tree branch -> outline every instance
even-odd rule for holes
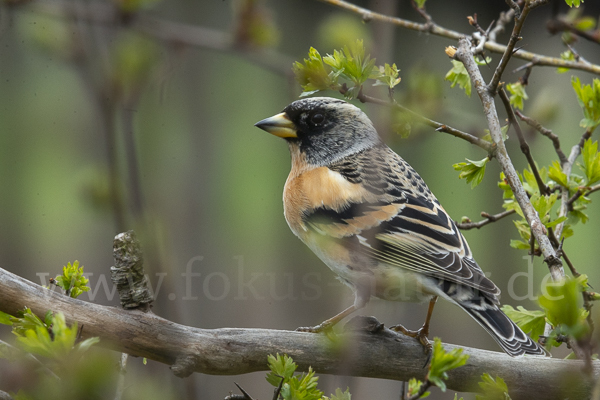
[[[341,350],[324,335],[281,330],[224,328],[220,329],[203,329],[180,325],[157,316],[152,313],[98,305],[71,298],[44,288],[0,268],[0,310],[13,315],[26,304],[36,315],[44,315],[47,310],[64,313],[68,323],[77,322],[84,327],[82,334],[84,338],[95,336],[100,338],[100,346],[170,365],[175,375],[183,377],[195,372],[216,375],[234,375],[267,370],[267,354],[286,353],[305,371],[311,365],[318,373],[360,376],[405,381],[413,377],[423,380],[427,370],[422,368],[427,358],[418,342],[372,323],[370,319],[362,317],[369,325],[377,327],[368,331],[363,327],[342,334],[339,342],[350,344]],[[479,391],[477,383],[484,371],[494,376],[501,376],[507,383],[513,400],[536,398],[554,398],[561,389],[565,372],[577,373],[583,365],[581,361],[534,357],[511,358],[505,354],[466,347],[465,353],[471,355],[467,365],[449,372],[448,388],[458,391]],[[571,388],[573,398],[582,399],[589,398],[592,386],[590,381]],[[600,362],[593,361],[594,377],[600,377]],[[445,344],[448,351],[458,346]]]
[[[600,190],[600,184],[598,184],[585,189],[578,189],[576,193],[570,198],[568,199],[567,204],[569,210],[573,209],[572,208],[573,203],[580,197],[585,194],[589,194],[594,192]]]
[[[512,209],[493,215],[491,215],[485,212],[481,212],[481,216],[485,217],[485,219],[478,222],[455,223],[459,229],[463,230],[478,229],[486,225],[497,221],[503,218],[516,212],[514,209]]]
[[[572,148],[566,163],[562,164],[562,169],[568,180],[570,176],[574,163],[580,154],[586,140],[590,138],[592,133],[591,129],[587,129],[583,134],[579,142],[575,145]],[[559,211],[559,217],[566,216],[569,210],[569,190],[566,188],[562,188],[561,199],[561,203]],[[560,239],[565,222],[560,222],[555,228],[555,233],[557,238]]]
[[[533,159],[530,148],[516,119],[514,110],[510,103],[510,100],[506,92],[502,86],[498,92],[508,116],[509,122],[513,127],[518,138],[521,150],[525,156],[532,171],[541,194],[544,195],[549,193],[548,188],[541,177],[534,159]]]
[[[391,102],[366,95],[361,90],[356,98],[363,103],[371,103],[389,107],[393,107],[405,113],[419,122],[425,125],[435,128],[436,131],[446,133],[458,138],[462,139],[483,149],[490,154],[493,154],[495,148],[493,144],[469,133],[461,131],[423,116],[407,108],[396,102]],[[344,95],[347,91],[347,87],[343,86],[339,91]]]
[[[252,51],[236,46],[233,35],[213,29],[182,23],[169,21],[149,16],[142,12],[138,12],[133,20],[129,22],[131,28],[148,36],[172,44],[203,48],[239,55],[249,61],[267,70],[289,78],[293,76],[291,67],[294,61],[287,56],[269,51]],[[114,24],[120,17],[115,4],[107,3],[98,1],[86,2],[84,6],[80,6],[77,1],[69,0],[50,0],[32,4],[34,10],[56,17],[85,21],[90,23],[104,25]]]
[[[537,130],[541,134],[549,138],[552,142],[560,162],[563,166],[568,160],[561,148],[560,141],[557,135],[550,130],[544,127],[538,122],[529,117],[525,116],[519,110],[515,110],[516,115],[523,121],[533,128]]]
[[[499,162],[516,199],[519,204],[544,257],[554,281],[559,281],[565,276],[561,261],[558,257],[546,233],[543,225],[537,212],[532,205],[509,156],[502,137],[500,124],[493,97],[489,92],[477,65],[474,60],[470,40],[466,37],[462,37],[459,41],[459,47],[455,55],[464,65],[481,100],[492,138],[497,147],[496,157]]]
[[[411,30],[430,33],[434,35],[456,40],[465,35],[465,34],[444,28],[434,23],[418,23],[400,18],[388,16],[383,14],[377,13],[365,8],[357,6],[342,0],[318,0],[331,5],[336,6],[359,15],[367,22],[373,20],[389,23]],[[568,61],[557,58],[549,57],[519,49],[512,56],[523,60],[530,61],[536,60],[536,65],[543,66],[560,67],[581,70],[600,75],[600,65],[577,61]],[[504,53],[508,47],[489,40],[484,44],[484,49],[497,53]]]
[[[522,10],[520,10],[518,5],[512,0],[507,0],[507,2],[515,12],[515,23],[508,43],[500,61],[496,68],[488,86],[488,90],[495,95],[497,91],[500,80],[505,69],[514,53],[514,49],[518,41],[521,40],[520,33],[526,18],[531,9],[531,2],[526,2]]]

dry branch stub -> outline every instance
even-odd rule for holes
[[[113,251],[115,266],[111,267],[111,280],[117,287],[121,304],[124,309],[134,309],[149,310],[152,305],[153,297],[147,285],[147,278],[144,272],[142,252],[140,244],[133,231],[128,231],[119,234],[114,238]]]

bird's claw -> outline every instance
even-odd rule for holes
[[[425,354],[430,355],[432,351],[432,344],[428,337],[428,330],[423,327],[415,331],[408,329],[401,325],[396,325],[391,327],[390,326],[390,330],[401,333],[405,335],[410,337],[415,338],[420,342],[424,349]]]
[[[299,332],[318,333],[320,333],[325,331],[330,327],[323,324],[320,324],[313,327],[299,327],[294,331]]]

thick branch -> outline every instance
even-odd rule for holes
[[[393,24],[406,29],[430,33],[434,35],[457,40],[465,34],[444,28],[432,22],[422,23],[418,23],[400,18],[384,15],[352,4],[342,0],[319,0],[321,1],[358,14],[366,21],[375,20]],[[600,75],[600,65],[591,64],[586,62],[578,61],[568,61],[557,58],[549,57],[519,49],[512,56],[527,61],[536,61],[536,65],[543,66],[561,67],[586,71]],[[487,40],[483,48],[496,53],[505,53],[507,46]]]
[[[136,310],[129,311],[85,302],[50,291],[0,268],[0,310],[13,315],[25,305],[38,315],[43,315],[48,309],[63,313],[69,323],[77,322],[83,326],[83,337],[99,336],[101,346],[168,364],[177,376],[187,376],[194,372],[218,375],[233,375],[267,370],[267,354],[288,353],[305,371],[310,365],[319,373],[372,377],[405,381],[412,377],[423,379],[426,371],[423,367],[426,357],[419,342],[382,328],[366,331],[343,333],[341,342],[351,344],[341,349],[333,345],[325,335],[262,329],[202,329],[177,324],[152,314]],[[449,373],[448,388],[458,391],[478,391],[477,382],[483,372],[502,377],[507,383],[513,399],[553,399],[560,392],[564,373],[577,373],[583,365],[581,361],[534,357],[511,358],[505,354],[465,347],[465,353],[471,355],[468,364]],[[584,383],[569,388],[571,396],[578,399],[590,398],[591,383]],[[600,376],[600,362],[593,362],[594,377]],[[458,346],[446,344],[447,350]]]
[[[500,124],[493,97],[487,89],[478,67],[473,58],[470,40],[466,37],[462,37],[459,41],[459,47],[455,56],[463,63],[481,100],[492,138],[497,147],[496,157],[501,166],[516,199],[524,214],[533,234],[548,265],[553,280],[558,281],[565,277],[562,263],[558,257],[546,233],[543,225],[537,212],[532,205],[509,156],[502,137]]]
[[[7,393],[3,391],[0,391],[0,400],[13,400],[13,398]]]

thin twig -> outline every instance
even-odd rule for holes
[[[117,386],[116,393],[114,399],[119,400],[121,399],[125,390],[125,381],[126,369],[128,358],[128,353],[121,353],[121,356],[119,368],[119,374],[117,382]]]
[[[506,149],[502,136],[501,128],[493,98],[484,82],[480,71],[473,58],[470,41],[466,36],[459,40],[459,47],[455,56],[463,63],[481,100],[493,142],[496,144],[496,158],[500,164],[517,202],[520,206],[543,255],[554,281],[558,281],[564,278],[564,272],[561,261],[558,257],[546,233],[545,229],[522,184]]]
[[[508,116],[509,122],[513,127],[518,138],[521,150],[525,156],[532,171],[541,194],[544,195],[549,194],[549,190],[541,177],[534,159],[533,159],[530,148],[526,140],[515,116],[514,110],[510,103],[510,100],[504,88],[505,87],[500,87],[499,94]]]
[[[124,139],[126,158],[126,162],[129,180],[127,187],[130,194],[131,207],[132,213],[138,224],[144,213],[143,191],[142,190],[140,169],[137,152],[136,137],[134,127],[134,118],[135,108],[138,103],[139,98],[138,94],[132,94],[130,99],[122,99],[122,110],[121,118],[122,122]]]
[[[359,15],[366,21],[375,20],[392,24],[407,29],[422,32],[428,32],[434,35],[457,40],[465,34],[444,28],[439,25],[434,23],[431,27],[427,24],[423,24],[374,12],[368,9],[354,5],[342,0],[318,0],[331,5],[336,6]],[[559,58],[549,57],[521,50],[520,50],[512,56],[523,60],[532,61],[535,57],[538,61],[537,65],[568,68],[581,70],[600,75],[600,65],[588,64],[578,62],[563,60]],[[490,41],[487,41],[484,47],[487,50],[497,53],[505,53],[507,46]]]
[[[428,25],[430,29],[433,25],[433,20],[430,14],[428,14],[425,8],[425,4],[421,9],[416,3],[415,0],[411,0],[411,4],[414,10],[426,21],[426,25]]]
[[[591,137],[592,129],[588,129],[583,133],[579,142],[575,145],[572,148],[566,163],[562,164],[562,169],[568,181],[573,166],[577,158],[581,153],[585,141]],[[559,212],[559,217],[566,216],[569,210],[569,192],[568,188],[561,188],[562,191],[561,196],[561,202]],[[557,238],[561,237],[565,222],[564,221],[556,225],[555,230]]]
[[[485,150],[491,155],[493,154],[495,148],[493,144],[469,133],[465,132],[459,130],[425,117],[395,102],[391,102],[366,95],[361,90],[356,98],[363,103],[371,103],[395,108],[407,114],[412,118],[421,123],[433,127],[437,131],[449,134],[458,138],[460,138]],[[344,95],[348,90],[347,86],[343,85],[339,92]]]
[[[567,158],[561,148],[560,141],[557,135],[550,130],[542,126],[540,123],[533,119],[522,114],[519,110],[515,110],[515,114],[523,121],[544,136],[548,137],[552,142],[558,157],[560,161],[561,165],[563,165],[568,162]]]
[[[129,27],[150,37],[178,46],[186,46],[202,48],[238,55],[250,62],[272,72],[289,78],[293,76],[291,66],[294,60],[285,55],[268,50],[260,51],[254,51],[236,46],[233,35],[217,30],[194,25],[170,21],[152,17],[140,11],[130,23]],[[84,10],[76,12],[78,2],[69,0],[49,0],[42,2],[36,2],[32,6],[35,11],[44,13],[55,17],[79,20],[93,24],[108,25],[114,24],[119,18],[119,14],[115,12],[115,6],[108,2],[95,1],[87,2]]]
[[[462,230],[479,229],[484,226],[491,223],[495,222],[505,217],[513,214],[516,212],[513,208],[500,213],[492,215],[482,211],[481,215],[484,219],[478,222],[471,222],[459,223],[457,222],[455,223],[458,228]]]
[[[573,203],[580,197],[585,194],[586,195],[597,191],[600,190],[600,184],[599,184],[586,188],[580,188],[568,199],[567,204],[569,211],[571,211],[573,207]]]
[[[492,94],[496,93],[503,73],[511,58],[515,54],[514,50],[517,42],[521,39],[520,34],[524,23],[531,9],[531,2],[526,2],[522,10],[520,10],[518,5],[513,0],[506,0],[510,7],[515,10],[515,23],[507,46],[498,65],[495,70],[490,82],[487,86],[487,88]]]
[[[580,29],[571,23],[568,22],[561,18],[550,19],[546,24],[546,27],[549,33],[554,34],[561,32],[569,32],[574,34],[593,43],[600,44],[600,30],[596,29],[591,32],[585,31]]]
[[[427,378],[421,385],[416,393],[405,399],[408,400],[417,400],[421,398],[425,393],[432,385],[430,381]]]
[[[501,33],[505,31],[506,25],[512,21],[515,14],[515,10],[511,8],[509,11],[501,12],[499,17],[494,28],[490,32],[488,36],[490,42],[496,42],[497,36]]]

